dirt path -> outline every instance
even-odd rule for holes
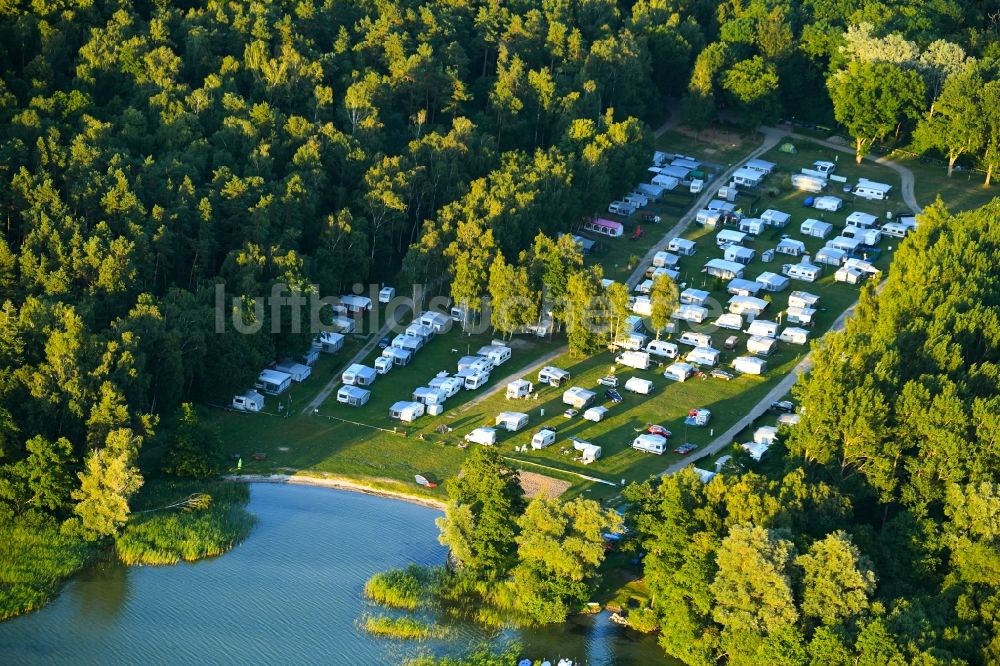
[[[789,133],[776,128],[761,128],[764,138],[759,146],[739,160],[712,181],[706,184],[705,188],[694,204],[679,220],[658,242],[654,244],[640,261],[626,282],[630,288],[634,288],[644,276],[646,268],[651,264],[655,253],[664,249],[670,240],[682,234],[695,218],[697,214],[711,200],[716,198],[718,188],[716,184],[720,182],[727,182],[730,176],[746,161],[757,157],[777,146],[780,141],[787,137]]]

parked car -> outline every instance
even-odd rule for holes
[[[572,418],[576,416],[579,412],[575,409],[570,408],[564,411],[563,416],[566,418]]]
[[[685,443],[677,447],[674,452],[682,455],[686,455],[697,448],[698,448],[696,444],[689,443]]]
[[[613,388],[618,386],[618,377],[611,375],[599,378],[596,382],[600,385]]]
[[[794,404],[789,401],[779,401],[771,403],[770,408],[773,411],[784,413],[794,413],[795,409]]]
[[[622,402],[623,399],[620,393],[616,390],[612,389],[605,390],[605,397],[616,404]]]
[[[383,350],[389,347],[391,343],[390,337],[383,337],[378,344],[378,348]]]
[[[721,369],[715,369],[710,372],[710,377],[715,378],[722,379],[728,381],[733,379],[734,375],[731,373]]]
[[[647,432],[650,434],[661,436],[665,438],[670,438],[672,435],[671,431],[668,430],[662,426],[653,424],[647,425]]]

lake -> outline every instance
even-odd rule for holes
[[[666,663],[653,637],[638,635],[608,622],[605,614],[577,618],[557,627],[498,635],[472,625],[456,624],[446,639],[420,644],[372,637],[358,628],[357,618],[373,608],[362,597],[363,584],[373,573],[411,563],[441,564],[446,550],[437,543],[436,510],[417,505],[359,494],[305,486],[253,484],[249,508],[258,521],[247,540],[222,557],[165,567],[125,567],[112,560],[95,564],[68,583],[56,601],[37,612],[0,623],[0,664],[301,664],[396,664],[419,653],[460,654],[465,647],[486,640],[502,641],[517,638],[530,658],[572,657],[584,665]]]

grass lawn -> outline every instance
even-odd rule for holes
[[[656,140],[656,149],[668,152],[690,155],[703,159],[704,161],[726,166],[740,159],[758,143],[756,134],[745,134],[725,128],[706,130],[695,137],[694,133],[684,128],[667,131]]]
[[[915,179],[915,195],[919,204],[924,208],[940,197],[951,212],[956,212],[981,207],[1000,195],[1000,187],[995,180],[989,189],[983,185],[985,177],[983,173],[967,170],[955,171],[950,179],[947,175],[947,168],[943,165],[922,162],[919,158],[899,153],[890,154],[892,160],[898,162],[913,171]]]

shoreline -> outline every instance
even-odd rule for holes
[[[409,494],[402,492],[377,488],[340,477],[316,477],[304,475],[274,474],[267,475],[253,474],[245,475],[224,475],[223,479],[234,482],[247,483],[293,484],[327,488],[359,493],[416,504],[441,511],[445,510],[446,504],[441,501]]]

